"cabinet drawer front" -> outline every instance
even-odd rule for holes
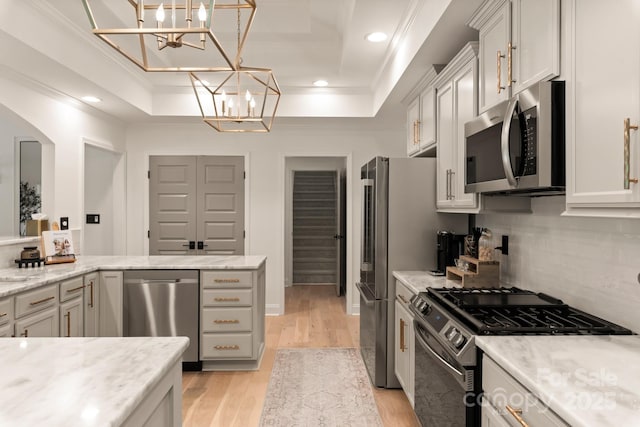
[[[13,325],[6,325],[1,327],[0,328],[0,338],[4,338],[13,337],[14,335]]]
[[[507,406],[508,404],[513,410],[522,411],[519,415],[526,423],[532,426],[568,426],[556,414],[541,401],[537,399],[534,395],[514,378],[488,357],[484,355],[482,364],[483,374],[483,382],[484,397],[490,401],[491,403],[508,423],[514,425],[519,425],[515,417],[508,411]]]
[[[396,279],[396,298],[400,303],[402,305],[406,308],[408,307],[410,299],[415,295],[408,287],[406,287],[403,283]]]
[[[215,307],[218,306],[252,306],[252,295],[253,297],[252,289],[205,289],[203,292],[203,298],[202,305]]]
[[[249,306],[245,308],[211,308],[202,310],[202,332],[250,332],[252,329],[252,310]]]
[[[32,313],[57,304],[58,300],[57,294],[58,294],[58,285],[53,285],[17,295],[15,298],[15,314],[16,318]]]
[[[82,276],[75,278],[60,283],[60,301],[62,302],[83,295],[83,291],[85,286],[84,281]]]
[[[252,357],[253,350],[252,345],[253,338],[251,333],[236,333],[232,334],[202,334],[201,352],[203,359],[224,359],[247,358]]]
[[[8,324],[13,318],[13,299],[12,297],[0,300],[0,325]]]
[[[249,271],[242,271],[227,270],[223,271],[219,271],[203,272],[201,281],[204,288],[250,288],[253,284],[253,274]]]

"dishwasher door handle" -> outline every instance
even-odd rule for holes
[[[131,279],[129,280],[125,280],[124,283],[125,285],[130,284],[138,284],[142,283],[155,284],[194,284],[198,283],[198,279]]]

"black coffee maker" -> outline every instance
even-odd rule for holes
[[[431,272],[435,275],[446,275],[446,266],[454,266],[454,260],[464,253],[464,240],[466,236],[465,234],[457,234],[447,231],[438,231],[437,236],[437,269]]]

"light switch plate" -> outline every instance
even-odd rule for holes
[[[100,222],[100,215],[98,214],[87,214],[86,217],[86,223],[89,224],[99,224]]]
[[[60,228],[61,230],[65,230],[69,229],[69,218],[67,217],[61,217],[60,220]]]

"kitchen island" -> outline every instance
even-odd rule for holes
[[[0,270],[0,336],[56,337],[85,336],[120,337],[127,334],[124,320],[130,312],[125,305],[125,284],[123,279],[127,271],[180,270],[193,270],[199,278],[199,291],[189,298],[190,310],[199,310],[199,328],[189,326],[191,341],[191,347],[200,355],[190,361],[202,362],[202,370],[254,370],[259,368],[265,346],[265,321],[266,256],[79,256],[77,262],[25,268],[8,268]]]
[[[2,359],[0,366],[0,398],[3,403],[0,410],[0,426],[37,426],[58,427],[107,426],[111,427],[151,425],[156,426],[181,426],[181,358],[189,342],[186,337],[159,338],[30,338],[0,339],[0,352]]]

